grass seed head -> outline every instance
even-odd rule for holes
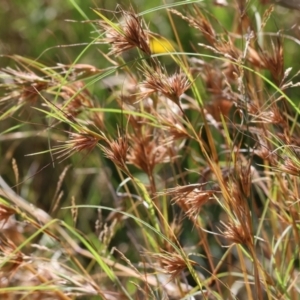
[[[175,103],[180,107],[180,96],[187,90],[188,90],[191,84],[188,79],[186,75],[182,73],[174,73],[173,75],[169,76],[159,68],[155,68],[157,70],[145,69],[143,71],[145,78],[141,86],[147,90],[143,92],[144,96],[148,96],[154,93],[160,93],[171,100]]]
[[[17,99],[19,103],[29,103],[33,104],[38,100],[39,92],[45,90],[51,85],[49,80],[46,79],[37,75],[33,71],[27,72],[19,70],[15,70],[11,68],[3,68],[0,72],[0,77],[4,83],[0,85],[2,87],[7,91],[6,96],[1,99],[2,102],[8,100]]]
[[[121,15],[123,19],[120,23],[113,26],[104,21],[100,22],[100,26],[105,30],[105,36],[104,41],[111,45],[111,50],[108,55],[119,55],[124,52],[131,49],[138,48],[147,55],[151,55],[149,39],[147,32],[144,28],[144,23],[138,15],[134,13],[133,9],[126,11],[120,8]]]
[[[281,42],[279,38],[277,38],[277,42],[276,44],[272,43],[272,53],[269,51],[264,51],[261,55],[261,59],[263,62],[265,66],[271,73],[274,79],[278,85],[280,85],[284,76],[284,64],[283,47]]]
[[[14,252],[16,248],[15,244],[11,241],[1,236],[0,241],[0,263],[1,267],[0,270],[0,274],[3,276],[8,276],[15,272],[20,266],[22,264],[23,260],[23,254],[19,251],[14,253]],[[7,258],[9,258],[8,261],[7,260],[6,262]]]
[[[170,281],[171,281],[177,277],[181,273],[185,270],[187,269],[187,263],[181,255],[177,253],[172,253],[164,251],[160,252],[162,253],[151,253],[150,256],[154,258],[158,262],[162,269],[162,271],[170,276]],[[189,263],[194,266],[198,264],[194,261],[189,259]]]
[[[109,159],[121,169],[123,170],[127,170],[126,163],[126,159],[129,147],[126,137],[121,137],[119,136],[116,140],[110,141],[108,141],[108,146],[101,146],[105,156]]]
[[[222,232],[223,236],[231,242],[237,244],[245,245],[247,246],[252,245],[252,238],[250,230],[248,225],[247,222],[242,223],[230,221],[226,224],[222,221],[221,222],[221,223],[224,227]]]
[[[298,158],[297,160],[289,158],[286,158],[283,163],[279,166],[279,170],[282,172],[284,172],[294,176],[300,176],[300,165],[299,161],[300,161]]]
[[[58,159],[62,159],[61,158],[65,159],[71,156],[76,153],[82,152],[86,152],[89,153],[96,147],[99,142],[101,138],[102,137],[92,132],[82,131],[83,132],[76,133],[70,132],[69,135],[68,140],[64,142],[64,146],[58,146],[54,149],[54,153],[56,154]]]
[[[203,184],[196,184],[194,185],[178,186],[174,188],[170,188],[163,193],[171,196],[171,201],[181,207],[184,212],[185,212],[186,216],[193,220],[197,218],[204,204],[206,204],[209,200],[213,199],[214,190],[207,190],[203,189]]]
[[[137,135],[135,136],[131,136],[130,141],[131,146],[128,154],[127,159],[128,163],[132,164],[143,170],[147,175],[151,174],[155,166],[160,163],[163,163],[170,160],[169,152],[167,146],[164,145],[160,137],[154,137],[151,135]]]
[[[197,15],[198,16],[194,17],[190,15],[186,16],[176,10],[172,9],[170,11],[174,14],[180,17],[184,20],[187,21],[190,26],[200,31],[203,35],[210,45],[214,45],[217,40],[217,38],[214,30],[213,27],[207,18],[205,18],[203,14],[198,10],[196,11]]]

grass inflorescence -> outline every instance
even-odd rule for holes
[[[266,1],[216,1],[212,4],[185,1],[172,5],[163,5],[142,13],[131,7],[117,7],[115,11],[93,9],[97,20],[88,23],[93,27],[93,40],[71,64],[58,63],[53,66],[17,55],[7,56],[14,63],[0,70],[1,149],[0,182],[0,299],[298,299],[300,287],[299,276],[299,201],[300,173],[299,110],[295,90],[299,88],[298,71],[286,64],[286,38],[292,39],[298,52],[300,43],[291,30],[287,36],[278,29],[270,31],[268,26],[276,12]],[[152,24],[144,18],[152,12],[166,15],[176,40],[172,42],[154,31]],[[103,62],[104,68],[79,60],[93,46],[99,47],[97,60]],[[232,20],[223,25],[214,14],[220,9],[229,14]],[[179,26],[184,26],[190,36],[188,45]]]

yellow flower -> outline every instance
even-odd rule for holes
[[[165,53],[174,52],[175,50],[175,48],[172,42],[161,36],[155,35],[154,37],[153,33],[151,36],[150,34],[150,48],[152,53],[155,54]]]

